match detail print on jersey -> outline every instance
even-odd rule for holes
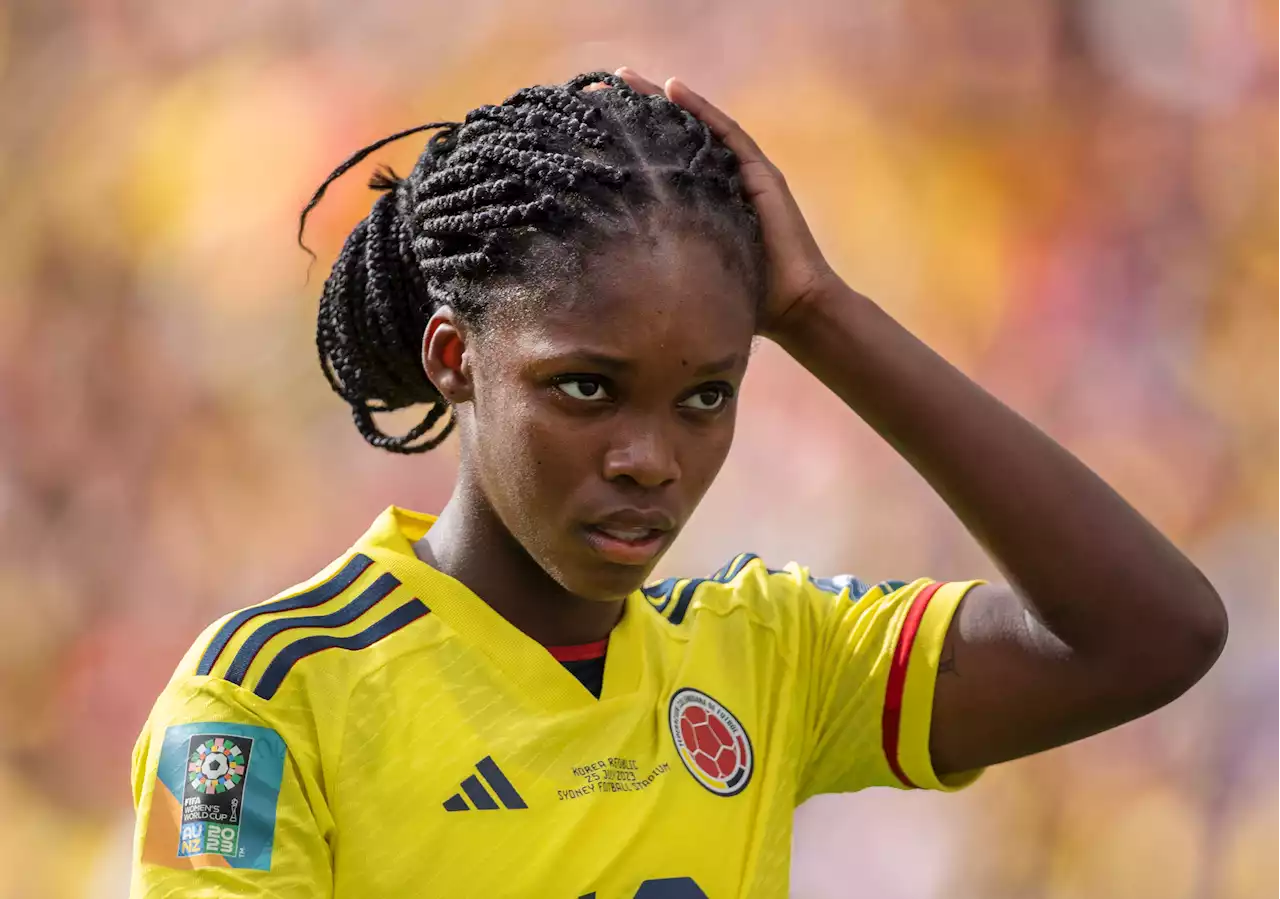
[[[274,730],[240,723],[203,722],[166,728],[144,850],[144,860],[176,868],[217,866],[269,870],[276,822],[276,810],[283,772],[285,745]]]
[[[721,796],[735,796],[749,784],[754,765],[751,743],[744,727],[730,711],[707,694],[692,688],[682,688],[672,696],[669,707],[669,727],[678,753],[687,770],[707,790]]]

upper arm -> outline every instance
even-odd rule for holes
[[[1155,691],[1142,686],[1147,681],[1158,684],[1160,679],[1146,676],[1137,666],[1122,671],[1113,660],[1087,658],[1060,640],[1033,616],[1021,597],[1008,585],[981,585],[969,591],[956,612],[944,642],[935,689],[929,749],[936,770],[942,775],[1015,759],[1087,737],[1130,720],[1159,706]]]
[[[331,889],[331,864],[326,832],[332,828],[323,799],[317,792],[313,755],[295,739],[292,747],[281,723],[264,715],[240,688],[219,679],[190,678],[177,681],[163,693],[137,742],[133,759],[133,790],[136,815],[131,896],[328,896]]]

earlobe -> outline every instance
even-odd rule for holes
[[[457,404],[471,399],[472,389],[464,332],[450,307],[442,307],[433,314],[426,327],[423,344],[423,365],[428,377],[448,403]]]

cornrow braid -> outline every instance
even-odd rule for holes
[[[372,445],[397,453],[419,453],[437,446],[454,428],[450,407],[426,375],[421,360],[423,332],[434,310],[449,304],[464,320],[480,325],[499,303],[498,279],[555,281],[600,243],[636,230],[642,213],[665,212],[714,239],[757,292],[763,285],[763,260],[755,212],[740,190],[737,159],[699,120],[663,96],[639,94],[617,76],[596,72],[579,75],[562,85],[525,87],[498,104],[473,108],[462,122],[434,122],[401,131],[355,152],[328,176],[302,211],[297,238],[301,247],[307,217],[334,181],[380,147],[411,134],[433,131],[414,169],[403,179],[387,168],[376,171],[368,185],[382,194],[347,238],[324,285],[317,321],[316,343],[322,369],[332,389],[349,404],[359,433]],[[422,404],[428,407],[424,418],[404,435],[391,436],[378,429],[372,415]],[[600,83],[612,90],[584,90]]]

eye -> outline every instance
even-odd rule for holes
[[[572,377],[557,381],[554,386],[563,393],[575,399],[587,402],[599,402],[610,398],[603,385],[599,380],[582,377]]]
[[[722,408],[733,395],[732,388],[725,384],[706,385],[679,403],[681,407],[704,412],[717,411]]]

